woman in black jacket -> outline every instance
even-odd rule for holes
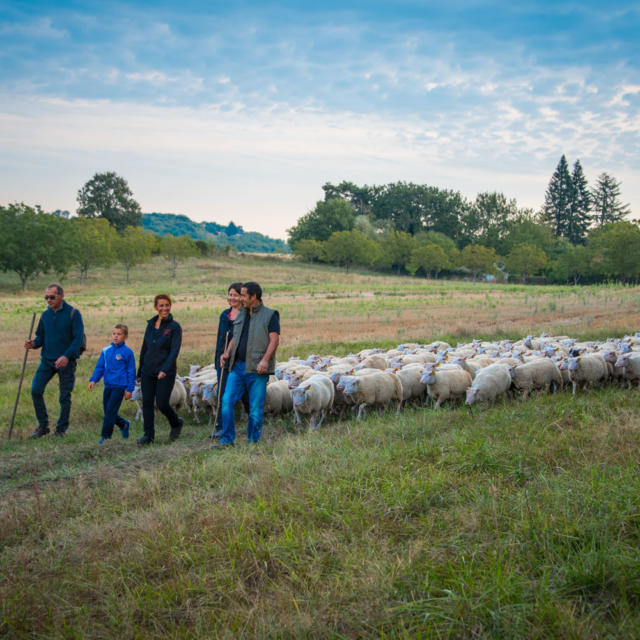
[[[159,294],[154,297],[154,307],[158,314],[149,320],[146,328],[139,359],[138,377],[141,382],[143,406],[144,434],[137,442],[141,445],[151,444],[155,438],[154,417],[154,405],[166,416],[170,424],[170,440],[175,441],[181,432],[183,421],[169,404],[177,372],[177,358],[181,347],[182,333],[180,325],[174,321],[171,312],[171,298],[166,294]]]
[[[233,323],[243,308],[241,293],[242,283],[234,283],[229,286],[227,294],[227,301],[230,306],[221,313],[219,320],[215,357],[214,361],[217,374],[217,380],[221,382],[218,395],[221,403],[226,385],[226,381],[229,371],[228,362],[223,371],[220,367],[220,357],[224,352],[233,335]],[[222,427],[222,412],[218,410],[214,437],[219,437]],[[243,402],[248,414],[248,397],[243,397]]]

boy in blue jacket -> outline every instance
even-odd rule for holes
[[[123,398],[130,399],[135,386],[136,376],[135,357],[133,352],[125,343],[128,333],[128,327],[123,324],[116,324],[112,331],[112,343],[104,348],[99,357],[88,386],[90,391],[104,375],[104,390],[103,397],[104,417],[101,436],[99,444],[112,437],[115,423],[119,426],[123,440],[129,437],[129,421],[123,418],[118,414]]]

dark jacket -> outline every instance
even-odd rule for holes
[[[34,348],[42,347],[41,358],[55,360],[62,355],[70,360],[78,358],[84,334],[84,327],[80,312],[76,308],[72,319],[71,314],[73,307],[63,300],[61,307],[55,312],[48,308],[41,315],[34,340]]]
[[[177,359],[181,345],[182,331],[180,325],[174,321],[171,313],[166,320],[162,320],[158,329],[154,329],[158,317],[157,315],[149,320],[145,332],[139,359],[138,377],[143,375],[157,376],[161,371],[167,374],[177,373]]]
[[[216,346],[215,357],[214,362],[216,370],[220,370],[220,358],[225,349],[225,339],[227,340],[227,344],[230,342],[233,336],[233,324],[228,315],[232,308],[228,308],[222,312],[219,319],[219,323]],[[228,361],[225,370],[229,370],[229,363]]]

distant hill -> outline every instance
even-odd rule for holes
[[[195,240],[201,240],[214,243],[220,247],[230,245],[239,251],[263,253],[290,253],[290,249],[287,243],[279,239],[274,239],[257,232],[245,232],[243,228],[231,222],[226,226],[213,222],[196,222],[184,215],[154,212],[154,213],[142,213],[142,227],[160,236],[165,236],[169,234],[176,236],[186,235]]]

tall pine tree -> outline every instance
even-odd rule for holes
[[[609,223],[621,221],[625,215],[630,214],[630,208],[628,204],[623,205],[620,201],[620,182],[605,172],[598,177],[596,185],[591,192],[596,225],[601,226]]]
[[[571,212],[573,196],[573,188],[572,181],[565,155],[563,154],[553,174],[545,195],[545,201],[543,209],[546,222],[550,225],[556,236],[568,237],[569,227],[569,221],[571,217]]]
[[[584,244],[589,226],[591,221],[591,195],[588,186],[580,161],[576,160],[571,178],[572,188],[572,196],[566,236],[569,241],[573,244]]]

